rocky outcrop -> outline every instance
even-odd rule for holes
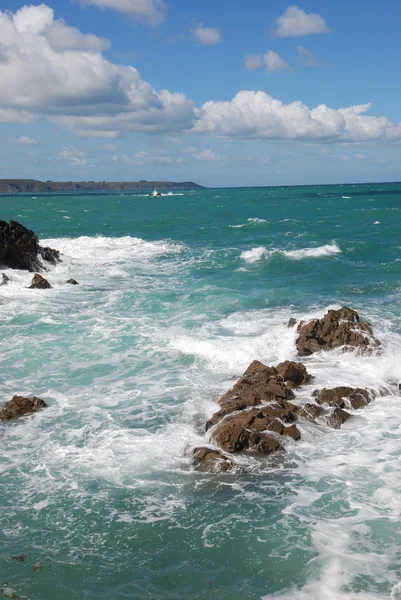
[[[311,381],[312,377],[301,362],[285,361],[273,367],[254,360],[232,388],[219,399],[220,408],[206,423],[206,429],[209,433],[210,441],[220,449],[204,447],[194,449],[194,466],[204,471],[226,471],[235,464],[228,456],[237,453],[268,455],[285,449],[285,439],[299,440],[301,436],[299,425],[305,421],[338,429],[352,417],[349,411],[363,408],[372,400],[375,394],[372,390],[342,386],[317,390],[312,393],[310,401],[297,401],[294,390]],[[381,345],[375,338],[370,324],[360,320],[358,314],[347,306],[339,310],[331,310],[321,319],[316,319],[306,324],[302,322],[298,325],[297,347],[300,354],[308,355],[318,351],[341,347],[369,352]],[[296,321],[290,320],[288,327],[295,327]]]
[[[295,397],[291,388],[295,385],[292,376],[298,381],[307,381],[309,377],[304,366],[299,363],[282,363],[276,368],[267,366],[259,361],[254,360],[238,381],[227,393],[222,396],[218,402],[222,408],[210,418],[206,424],[207,431],[224,417],[232,413],[268,403],[274,403],[269,406],[269,412],[288,421],[293,406],[287,401]],[[283,375],[279,375],[279,368]]]
[[[33,278],[30,287],[29,285],[29,289],[49,289],[52,287],[48,281],[43,277],[40,274],[36,273]]]
[[[75,285],[79,285],[79,284],[75,279],[71,278],[69,279],[65,282],[66,284]]]
[[[7,420],[23,416],[32,413],[36,412],[42,408],[47,407],[47,404],[41,399],[36,397],[30,398],[15,395],[12,399],[5,404],[0,410],[0,420]]]
[[[357,349],[362,352],[372,352],[372,350],[380,346],[380,341],[374,338],[371,325],[365,321],[361,321],[357,312],[345,306],[338,310],[330,310],[320,319],[315,319],[305,324],[302,321],[298,326],[297,330],[299,334],[296,344],[299,355],[306,356],[321,350],[329,350],[342,347],[347,350],[352,349]]]
[[[0,278],[0,286],[5,285],[10,281],[10,279],[5,273],[1,273]]]
[[[234,466],[234,463],[224,455],[221,451],[207,447],[199,447],[194,449],[193,454],[193,459],[195,467],[200,471],[205,472],[222,472],[226,471]]]
[[[315,390],[312,395],[315,397],[317,403],[335,407],[357,409],[364,407],[370,402],[373,394],[366,389],[358,388],[354,388],[343,386],[329,389],[325,388],[321,390]]]
[[[11,221],[8,223],[4,221],[0,221],[0,263],[11,268],[21,269],[31,271],[37,271],[42,269],[42,260],[51,264],[55,264],[60,262],[60,253],[56,250],[47,247],[43,248],[39,245],[39,241],[34,232],[28,229],[16,221]]]

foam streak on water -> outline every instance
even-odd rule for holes
[[[401,543],[401,408],[398,386],[401,381],[400,254],[399,185],[342,187],[209,190],[144,201],[141,195],[21,197],[0,199],[3,219],[17,217],[38,233],[45,244],[62,250],[64,261],[44,274],[53,286],[51,290],[28,290],[31,273],[4,269],[11,282],[0,288],[2,399],[7,400],[15,393],[40,395],[50,406],[36,415],[0,425],[0,550],[3,590],[33,600],[107,599],[174,600],[211,599],[380,600],[401,598],[399,550]],[[255,358],[269,364],[296,358],[296,330],[285,325],[290,317],[309,320],[344,304],[350,305],[372,324],[383,345],[381,355],[364,356],[331,351],[308,357],[304,361],[315,380],[297,392],[297,403],[308,401],[315,388],[345,385],[370,387],[382,395],[363,410],[356,412],[340,431],[306,423],[301,425],[302,441],[286,441],[286,453],[263,461],[255,457],[234,457],[242,471],[234,474],[210,475],[193,472],[190,457],[192,447],[209,442],[202,425],[217,408],[216,400]],[[10,559],[23,552],[28,558],[22,563]],[[64,284],[72,276],[80,286]],[[39,561],[42,571],[30,570]]]

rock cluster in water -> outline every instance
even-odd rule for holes
[[[47,247],[43,247],[39,245],[39,241],[35,233],[17,222],[12,220],[8,223],[0,220],[0,263],[7,267],[31,271],[40,271],[43,267],[42,260],[54,265],[61,261],[60,254],[57,250]]]
[[[41,399],[36,397],[28,398],[16,395],[11,399],[0,409],[0,420],[7,420],[22,416],[36,412],[42,408],[47,407],[46,403]]]
[[[351,417],[349,410],[363,409],[373,398],[375,393],[371,390],[342,386],[314,391],[309,402],[297,405],[294,389],[311,382],[312,377],[301,362],[286,361],[274,367],[266,366],[255,359],[234,386],[219,399],[220,409],[206,422],[205,429],[209,433],[211,446],[198,447],[193,450],[194,467],[202,471],[227,471],[235,466],[232,456],[239,453],[265,455],[284,450],[285,439],[292,438],[295,442],[302,437],[297,425],[303,421],[320,422],[337,429]],[[297,326],[298,337],[296,343],[299,356],[306,356],[318,351],[339,348],[370,353],[381,345],[374,336],[371,325],[361,320],[356,312],[347,307],[338,310],[331,310],[321,319],[315,319],[307,323],[302,322]],[[288,326],[294,326],[298,323],[292,319]]]

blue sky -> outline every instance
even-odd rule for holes
[[[399,34],[401,4],[393,1],[306,0],[295,4],[276,0],[60,0],[28,5],[16,0],[0,1],[0,176],[61,180],[136,180],[140,179],[193,180],[209,186],[270,185],[401,180],[401,40]]]

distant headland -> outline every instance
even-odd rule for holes
[[[172,189],[204,189],[204,187],[190,181],[182,182],[156,181],[150,181],[142,180],[135,182],[109,182],[81,181],[77,182],[71,181],[62,182],[54,181],[42,181],[30,179],[0,179],[0,193],[34,193],[57,192],[82,192],[111,191],[124,191],[147,190],[159,189],[163,190]]]

